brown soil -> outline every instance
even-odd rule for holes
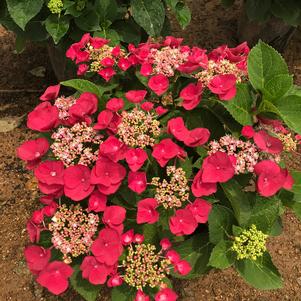
[[[0,133],[0,238],[2,243],[0,250],[0,301],[36,301],[45,300],[78,301],[83,300],[71,291],[60,297],[51,296],[34,283],[33,279],[26,267],[23,256],[23,248],[28,242],[25,226],[27,220],[33,211],[39,206],[36,199],[38,193],[31,173],[24,170],[20,161],[15,158],[15,148],[23,141],[33,136],[26,128],[25,119],[19,127],[7,133]],[[230,301],[247,300],[301,300],[301,224],[291,212],[287,212],[283,218],[284,230],[282,236],[270,239],[269,248],[275,263],[284,277],[284,289],[268,292],[258,291],[245,284],[233,269],[228,269],[224,271],[213,271],[197,280],[178,282],[176,288],[181,296],[180,300],[189,301],[226,300]],[[22,116],[30,111],[38,102],[39,93],[34,93],[27,91],[15,93],[1,92],[1,90],[28,89],[43,90],[47,85],[55,83],[45,49],[38,45],[28,45],[26,51],[20,55],[14,54],[14,40],[13,35],[0,28],[0,118]],[[197,44],[203,47],[212,48],[223,43],[235,45],[235,36],[240,3],[238,2],[233,9],[227,10],[220,6],[219,0],[204,1],[188,0],[193,13],[192,23],[183,34],[190,44]],[[290,44],[285,56],[292,70],[296,75],[295,81],[301,84],[301,61],[300,52],[301,44],[296,37]],[[34,76],[28,71],[41,66],[45,67],[47,76],[40,78]],[[183,35],[179,29],[175,28],[177,35]],[[107,299],[101,296],[100,300]]]

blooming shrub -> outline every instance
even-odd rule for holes
[[[173,291],[170,277],[191,278],[199,276],[211,267],[220,268],[235,267],[246,281],[257,288],[272,289],[282,287],[281,276],[273,264],[266,245],[267,237],[281,233],[281,216],[284,206],[292,207],[300,217],[299,195],[300,172],[286,168],[287,156],[297,154],[301,129],[300,115],[301,101],[300,90],[292,84],[292,79],[281,56],[266,44],[260,43],[250,51],[245,43],[233,48],[223,45],[208,53],[205,49],[183,45],[180,38],[168,37],[161,41],[151,41],[124,49],[120,45],[108,46],[108,40],[84,35],[80,42],[74,43],[66,53],[78,66],[79,74],[91,79],[74,79],[48,88],[41,97],[41,102],[28,116],[27,127],[41,133],[42,137],[23,143],[16,152],[34,172],[41,194],[41,208],[35,211],[27,224],[31,244],[24,249],[28,267],[36,277],[37,282],[54,294],[64,293],[69,283],[87,300],[95,300],[103,284],[112,288],[112,300],[178,300],[178,295]],[[62,85],[77,90],[73,95],[65,96],[60,94]]]

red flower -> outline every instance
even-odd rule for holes
[[[128,186],[130,189],[138,194],[141,194],[146,189],[147,185],[146,173],[144,172],[136,172],[130,171],[128,175]]]
[[[168,90],[169,86],[169,81],[167,77],[161,74],[156,75],[152,76],[148,82],[148,86],[153,92],[159,96],[160,96],[166,92]]]
[[[40,161],[42,156],[46,154],[48,152],[49,148],[49,144],[47,139],[43,138],[37,138],[37,139],[24,142],[22,145],[17,148],[17,156],[21,159],[25,161],[27,161],[27,168],[33,169]]]
[[[49,291],[55,295],[58,295],[62,293],[67,290],[69,283],[68,284],[68,279],[73,273],[73,269],[68,265],[60,261],[54,261],[50,263],[40,272],[40,273],[36,281],[41,285],[44,287],[46,287]]]
[[[172,264],[175,264],[179,262],[181,258],[180,257],[179,253],[172,249],[170,250],[168,250],[165,256],[168,260],[169,259]]]
[[[178,38],[171,36],[166,36],[164,42],[163,40],[163,45],[166,46],[175,47],[179,47],[183,41],[183,38]]]
[[[177,236],[186,235],[192,234],[195,230],[197,228],[198,224],[190,210],[186,209],[179,209],[174,216],[170,218],[169,223],[170,231]]]
[[[125,95],[128,101],[132,102],[133,103],[139,103],[143,100],[144,100],[147,93],[147,91],[145,90],[129,90]]]
[[[156,210],[157,206],[158,208],[158,203],[156,199],[151,198],[147,198],[138,202],[137,207],[138,208],[137,213],[137,223],[140,224],[145,223],[152,224],[158,221],[159,217],[159,213]]]
[[[123,207],[117,206],[109,206],[105,208],[104,213],[102,219],[103,223],[109,227],[116,230],[118,233],[122,233],[123,229],[123,225],[122,223],[124,222],[126,215],[126,211]]]
[[[286,169],[282,169],[274,162],[270,160],[263,160],[255,165],[254,171],[258,176],[257,185],[257,189],[260,195],[265,197],[269,197],[274,195],[282,188],[287,189],[291,189],[293,185],[293,179]]]
[[[157,161],[161,167],[164,167],[170,159],[177,157],[180,158],[185,158],[187,155],[185,151],[171,140],[171,139],[168,138],[166,139],[161,140],[159,144],[154,145],[152,155]]]
[[[155,296],[155,301],[176,301],[178,298],[178,296],[172,289],[168,288],[162,288]]]
[[[141,109],[148,112],[149,111],[150,111],[154,108],[154,104],[151,102],[145,102],[141,104]]]
[[[80,64],[78,67],[77,71],[77,75],[80,76],[84,75],[89,69],[89,66],[85,64]]]
[[[123,71],[124,71],[128,70],[131,66],[132,65],[130,61],[131,60],[129,60],[125,58],[120,58],[118,62],[118,67]]]
[[[48,195],[52,195],[54,197],[58,198],[62,196],[63,194],[63,185],[59,184],[53,184],[49,185],[45,183],[41,182],[38,182],[38,186],[41,192]]]
[[[231,74],[222,74],[216,76],[212,78],[208,85],[208,87],[212,93],[217,94],[220,100],[228,100],[233,99],[236,93],[236,79],[235,75]]]
[[[110,81],[111,78],[116,74],[115,70],[111,67],[109,67],[101,69],[98,73],[106,82]]]
[[[191,83],[186,86],[186,87],[182,89],[180,93],[180,96],[183,100],[183,104],[182,102],[183,107],[187,110],[191,110],[195,108],[200,103],[201,99],[202,91],[202,87],[201,83],[193,84],[195,83]]]
[[[69,112],[70,116],[79,122],[79,121],[83,121],[90,125],[91,121],[90,115],[94,114],[97,110],[98,104],[98,100],[96,96],[92,93],[88,92],[85,92],[81,94],[81,95],[77,100],[75,104],[70,107]]]
[[[176,139],[180,141],[184,141],[188,134],[188,132],[189,132],[184,123],[184,121],[182,117],[177,117],[169,120],[167,124],[167,129],[168,133],[173,135]]]
[[[262,130],[258,131],[260,132],[255,133],[253,139],[257,146],[262,150],[268,153],[274,154],[278,154],[282,152],[283,148],[282,141],[277,138],[270,136],[266,131]]]
[[[130,149],[126,152],[125,157],[127,163],[130,169],[135,172],[140,169],[148,158],[146,151],[142,149],[138,148],[136,149]]]
[[[108,279],[107,284],[108,287],[113,287],[120,286],[123,282],[123,278],[118,274],[116,274],[112,276]]]
[[[104,110],[100,112],[97,118],[97,122],[94,126],[93,128],[96,130],[102,130],[108,128],[110,124],[112,121],[114,114],[112,111],[108,110]]]
[[[86,166],[82,165],[74,165],[76,166],[71,166],[66,169],[64,173],[64,191],[65,195],[75,201],[79,201],[84,199],[90,195],[94,189],[94,184],[93,186],[90,182],[90,177],[91,173],[90,169]]]
[[[183,140],[184,144],[190,147],[196,147],[205,144],[209,139],[210,135],[210,131],[206,128],[195,128],[195,129],[188,131]]]
[[[243,127],[241,133],[244,137],[248,139],[253,138],[254,134],[255,134],[255,132],[252,126],[248,125],[247,125]]]
[[[176,263],[174,267],[175,271],[179,273],[180,275],[184,276],[189,274],[192,269],[192,268],[188,261],[184,260],[180,260],[180,261]]]
[[[32,243],[37,242],[40,240],[40,233],[42,229],[39,225],[36,225],[31,219],[27,222],[26,227],[26,229],[28,233],[29,237],[29,238]]]
[[[36,168],[34,172],[35,176],[38,180],[40,182],[50,185],[56,184],[57,185],[63,185],[64,183],[63,177],[64,171],[64,166],[62,162],[60,161],[45,161],[41,163],[40,163],[38,167]]]
[[[52,203],[46,206],[42,209],[43,213],[44,214],[49,217],[52,217],[56,211],[58,207],[58,204],[57,203],[53,201]]]
[[[97,184],[100,192],[106,195],[112,194],[116,192],[121,184],[122,180],[126,177],[126,169],[120,164],[103,157],[102,157],[97,160],[96,164],[93,168],[91,174],[91,184]]]
[[[127,150],[127,146],[122,142],[114,136],[110,136],[100,145],[99,150],[100,155],[104,156],[108,158],[114,162],[118,162],[120,160],[124,159],[125,155],[125,153]]]
[[[100,63],[101,63],[102,66],[107,67],[112,67],[114,65],[114,61],[113,59],[109,57],[106,57],[102,59]]]
[[[143,63],[141,66],[140,72],[141,74],[142,75],[146,77],[150,75],[151,75],[153,69],[151,64],[149,63]]]
[[[91,283],[95,285],[103,284],[106,282],[107,278],[112,270],[112,267],[108,266],[107,265],[96,260],[97,259],[93,256],[86,256],[83,261],[80,267],[80,268],[82,272],[82,277],[87,280]]]
[[[172,244],[168,238],[163,238],[160,242],[160,244],[163,250],[167,250],[171,248],[172,246]]]
[[[89,211],[100,212],[104,211],[106,207],[107,200],[107,196],[101,193],[97,190],[96,190],[90,195],[88,203],[88,209]]]
[[[156,110],[156,113],[160,116],[166,113],[167,111],[168,113],[168,109],[165,108],[161,106],[157,106],[159,107],[156,107],[155,112]]]
[[[150,301],[150,297],[143,292],[142,290],[138,290],[135,297],[134,301]]]
[[[101,230],[98,237],[93,243],[91,249],[91,250],[93,254],[100,263],[104,263],[110,266],[115,264],[118,260],[123,251],[123,249],[121,241],[120,236],[117,231],[107,228]]]
[[[195,201],[187,206],[186,208],[190,210],[193,215],[195,219],[198,223],[205,223],[208,221],[208,217],[210,213],[212,208],[212,204],[203,199],[195,199]]]
[[[220,183],[226,182],[232,178],[234,176],[235,170],[232,163],[230,157],[225,153],[219,151],[205,158],[202,167],[203,171],[202,176],[202,181],[206,183],[213,183],[222,182]]]
[[[51,130],[59,125],[59,112],[57,107],[56,106],[52,106],[49,102],[45,101],[47,102],[40,103],[33,111],[28,114],[27,125],[28,128],[41,132],[47,132]]]
[[[45,268],[45,267],[48,263],[51,257],[51,253],[50,249],[45,249],[39,246],[33,245],[29,246],[27,246],[24,251],[24,255],[28,266],[30,270],[33,274],[36,274]]]
[[[60,89],[60,84],[52,86],[50,86],[48,87],[40,98],[41,101],[47,101],[54,100],[58,97]]]
[[[122,98],[111,98],[106,104],[106,109],[111,110],[111,111],[116,112],[120,110],[124,107],[124,102]]]
[[[126,232],[122,234],[121,238],[122,242],[123,245],[126,246],[132,243],[134,239],[134,229],[131,229]]]

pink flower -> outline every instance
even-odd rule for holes
[[[122,285],[123,281],[123,278],[118,274],[116,274],[112,276],[108,279],[107,284],[108,287],[114,287]]]
[[[126,232],[122,234],[121,238],[122,242],[123,245],[126,246],[132,243],[134,239],[134,229],[131,229]]]
[[[89,66],[86,64],[80,64],[78,67],[77,71],[77,75],[80,76],[84,75],[89,70]]]
[[[82,272],[82,277],[87,280],[91,283],[95,285],[104,284],[106,281],[112,269],[112,267],[108,266],[107,265],[96,260],[97,259],[93,256],[86,256],[83,261],[80,267],[80,268]]]
[[[130,189],[138,194],[141,194],[146,189],[147,185],[146,173],[144,172],[136,172],[130,171],[128,175],[128,186]]]
[[[186,209],[180,209],[178,210],[177,210],[175,215],[170,218],[169,223],[170,231],[177,236],[185,235],[189,235],[193,233],[197,227],[199,225],[198,224],[190,210]]]
[[[140,224],[145,223],[152,224],[158,221],[159,217],[159,213],[156,210],[157,206],[158,208],[158,203],[156,199],[151,198],[147,198],[138,202],[137,207],[138,208],[137,213],[137,223]]]
[[[162,288],[155,296],[155,301],[176,301],[178,298],[178,296],[172,289],[168,288]]]
[[[131,60],[129,60],[125,58],[120,58],[118,62],[118,67],[123,71],[124,71],[128,70],[131,66],[132,65],[130,61]]]
[[[187,206],[186,208],[190,210],[193,215],[195,219],[198,223],[205,223],[208,221],[208,217],[210,213],[212,208],[212,204],[203,199],[198,199],[197,197],[194,202],[188,205]]]
[[[114,230],[109,228],[105,228],[100,231],[99,234],[98,238],[94,241],[92,245],[91,250],[93,254],[100,263],[104,263],[110,266],[110,265],[114,265],[118,260],[123,251],[123,249],[121,241],[120,236],[117,231]]]
[[[103,157],[98,159],[98,160],[92,170],[91,175],[91,184],[97,184],[100,192],[106,195],[112,194],[116,192],[120,186],[122,181],[126,175],[126,169],[120,164]]]
[[[51,185],[42,182],[38,182],[38,186],[41,192],[48,195],[52,195],[54,197],[58,198],[62,196],[63,194],[63,185],[59,184],[49,184]]]
[[[41,271],[36,280],[38,283],[44,287],[46,287],[49,291],[55,295],[58,295],[62,293],[67,290],[69,283],[68,284],[68,279],[73,273],[73,269],[68,265],[60,261],[54,261],[50,263]]]
[[[47,132],[51,130],[59,125],[59,111],[57,107],[56,106],[52,106],[49,102],[45,101],[47,102],[40,103],[33,111],[28,114],[27,123],[27,127],[33,130],[41,132]]]
[[[46,206],[42,209],[43,213],[44,214],[48,217],[52,217],[55,213],[58,207],[58,204],[57,203],[53,201],[52,203]]]
[[[217,94],[220,100],[228,100],[233,99],[236,94],[236,79],[235,75],[231,74],[222,74],[220,75],[214,76],[211,80],[208,85],[209,90],[215,94]]]
[[[192,268],[188,261],[184,260],[180,260],[180,261],[176,263],[174,267],[176,272],[177,272],[181,275],[184,276],[189,274],[192,269]]]
[[[39,246],[33,245],[29,246],[27,246],[24,251],[25,258],[28,266],[30,270],[33,274],[36,274],[42,270],[43,270],[50,260],[51,256],[51,252],[50,249],[45,249]]]
[[[147,91],[145,90],[131,90],[127,92],[126,91],[125,97],[126,95],[127,100],[133,103],[139,103],[143,100],[144,100],[147,93]]]
[[[173,135],[176,139],[180,141],[184,141],[186,138],[189,132],[184,123],[184,121],[182,117],[177,117],[169,120],[167,124],[167,131],[168,133]]]
[[[165,108],[161,106],[157,106],[159,107],[156,107],[155,112],[156,110],[156,113],[160,116],[166,113],[167,111],[168,113],[168,109]]]
[[[140,234],[136,233],[138,234],[135,234],[133,243],[134,242],[139,244],[143,243],[144,239],[144,235]]]
[[[64,173],[64,191],[65,195],[75,201],[79,201],[84,199],[90,195],[94,189],[94,185],[90,182],[91,171],[90,171],[89,167],[82,165],[74,165],[76,166],[71,166],[66,169]]]
[[[94,191],[93,191],[89,198],[88,205],[88,209],[89,211],[100,212],[104,211],[106,207],[107,200],[107,196],[103,194],[97,190],[96,190]]]
[[[38,167],[36,168],[34,172],[35,176],[40,182],[50,185],[55,184],[59,185],[63,185],[64,183],[63,177],[64,171],[64,164],[60,161],[45,161],[41,163],[40,163]]]
[[[37,138],[37,139],[24,142],[22,145],[17,148],[17,156],[21,159],[25,161],[27,161],[27,169],[28,167],[31,169],[35,167],[40,161],[43,155],[44,155],[48,152],[49,148],[49,144],[47,139],[43,138]]]
[[[171,36],[166,36],[164,42],[163,40],[163,45],[166,46],[175,47],[179,47],[183,41],[183,38],[178,38]]]
[[[91,121],[90,115],[94,114],[97,110],[98,104],[98,100],[96,96],[92,93],[88,92],[85,92],[81,94],[81,95],[77,100],[75,104],[70,107],[69,112],[70,116],[74,118],[75,120],[79,121],[83,121],[90,125]]]
[[[254,171],[258,176],[257,185],[257,189],[260,195],[265,197],[269,197],[275,195],[281,188],[288,189],[292,188],[294,182],[292,177],[286,169],[282,169],[274,162],[270,160],[263,160],[255,165]]]
[[[273,154],[278,154],[282,152],[283,148],[282,142],[277,138],[270,136],[266,131],[262,130],[258,131],[260,132],[255,133],[253,139],[257,146],[263,151]]]
[[[141,66],[140,72],[141,74],[142,75],[146,77],[150,75],[151,75],[153,69],[151,64],[149,63],[143,63]]]
[[[142,149],[138,148],[136,149],[130,149],[126,152],[125,157],[127,163],[131,171],[135,172],[139,170],[143,165],[148,158],[146,151]]]
[[[191,110],[195,108],[200,103],[201,99],[202,91],[202,87],[201,83],[193,84],[195,83],[191,83],[181,90],[180,95],[180,96],[183,100],[182,106],[187,110]]]
[[[105,208],[104,213],[102,219],[103,223],[109,227],[116,230],[118,233],[122,233],[123,229],[123,225],[122,223],[124,222],[126,215],[126,211],[123,207],[117,206],[109,206]]]
[[[115,70],[111,67],[109,67],[101,69],[98,73],[106,82],[110,81],[111,78],[116,74]]]
[[[154,108],[154,104],[151,102],[145,102],[141,104],[141,109],[148,112],[149,111],[150,111]]]
[[[180,260],[181,259],[179,253],[172,249],[170,251],[169,249],[166,253],[165,257],[170,260],[171,263],[174,264],[178,263]]]
[[[190,147],[196,147],[205,144],[209,139],[210,135],[210,131],[206,128],[195,128],[195,129],[188,131],[183,140],[184,144]]]
[[[252,126],[248,125],[247,125],[243,127],[241,133],[244,137],[248,139],[253,138],[254,134],[255,134],[255,132]]]
[[[202,181],[206,183],[215,183],[219,182],[221,183],[226,182],[232,178],[234,176],[235,170],[230,158],[226,153],[219,151],[213,154],[212,154],[206,158],[204,160],[202,167],[203,171],[202,176]]]
[[[100,112],[97,118],[97,122],[94,126],[93,128],[96,130],[102,130],[108,128],[110,124],[112,121],[114,114],[112,111],[108,110],[104,110]]]
[[[168,238],[163,238],[160,242],[160,244],[163,250],[167,250],[171,248],[172,246],[172,244]]]
[[[48,87],[40,98],[41,101],[47,101],[54,100],[58,97],[60,89],[60,84],[52,86],[50,86]]]
[[[35,210],[32,215],[31,220],[34,224],[38,224],[37,225],[42,223],[44,219],[44,215],[43,210]]]
[[[107,67],[112,67],[114,65],[114,61],[113,59],[109,57],[106,57],[102,59],[100,63],[101,63],[102,66]]]
[[[143,292],[142,290],[138,290],[135,297],[134,301],[150,301],[150,297]]]
[[[122,142],[114,136],[110,136],[100,145],[99,150],[100,155],[104,156],[108,158],[114,162],[117,162],[123,159],[124,159],[126,151],[127,151],[127,146]]]
[[[116,112],[120,110],[124,107],[124,102],[122,98],[111,98],[106,104],[106,108],[107,110],[111,110],[112,112]]]
[[[39,225],[36,225],[31,219],[27,222],[26,227],[26,229],[28,233],[30,241],[33,243],[35,242],[39,242],[40,238],[40,233],[42,229]]]
[[[160,96],[166,92],[168,90],[169,86],[169,81],[167,77],[161,74],[159,74],[151,77],[148,82],[148,86],[153,92],[159,96]]]
[[[161,167],[163,167],[167,164],[169,160],[176,157],[181,158],[185,158],[187,155],[185,151],[171,140],[172,139],[169,138],[161,140],[159,144],[154,145],[152,155],[157,161]]]

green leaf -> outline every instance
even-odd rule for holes
[[[67,16],[50,15],[46,20],[45,22],[45,26],[47,31],[53,39],[56,45],[57,44],[58,44],[62,37],[64,37],[67,32],[68,33],[70,20],[68,16]]]
[[[124,284],[120,286],[118,286],[113,288],[111,292],[111,301],[130,301],[134,300],[135,296],[135,290]]]
[[[192,162],[192,158],[187,158],[184,160],[180,160],[180,167],[184,170],[186,174],[186,178],[189,179],[192,174],[192,170],[193,166]]]
[[[76,24],[81,30],[90,32],[97,31],[101,30],[100,23],[100,18],[95,9],[87,9],[89,10],[85,10],[78,18],[75,18],[75,22]]]
[[[270,46],[260,41],[250,52],[248,59],[248,73],[250,81],[253,87],[257,90],[261,91],[266,99],[273,101],[278,99],[287,93],[291,87],[293,83],[292,77],[289,74],[287,65],[284,60],[278,52]]]
[[[79,264],[75,266],[73,266],[74,271],[70,279],[71,286],[87,301],[95,301],[97,298],[99,294],[101,287],[100,285],[93,285],[88,281],[82,278],[82,275]]]
[[[237,84],[237,92],[235,97],[229,101],[219,101],[228,111],[233,117],[236,121],[243,125],[251,125],[253,124],[252,113],[251,115],[253,100],[250,91],[249,85],[244,83],[239,83],[241,84]]]
[[[175,15],[177,20],[182,28],[183,29],[190,23],[191,19],[191,13],[189,8],[185,3],[184,1],[180,0],[165,0],[166,3],[168,7],[172,10]]]
[[[101,23],[103,23],[107,20],[109,20],[113,22],[116,18],[117,14],[118,6],[115,0],[97,0],[95,4],[96,8],[96,12],[97,12],[100,18]]]
[[[268,290],[281,288],[283,284],[281,277],[277,269],[274,265],[269,254],[265,253],[262,258],[260,258],[256,261],[246,260],[242,260],[236,261],[235,266],[240,275],[244,278],[245,281],[254,287],[258,289]]]
[[[261,22],[266,21],[270,14],[270,10],[272,2],[271,0],[246,0],[245,5],[245,9],[247,13],[248,18],[253,21]]]
[[[162,30],[165,18],[165,9],[163,4],[161,0],[131,0],[131,4],[132,14],[135,21],[146,31],[148,35],[153,36],[160,36],[161,30]]]
[[[232,6],[234,4],[235,0],[221,0],[222,5],[227,8]]]
[[[298,6],[298,1],[294,0],[276,0],[278,1],[274,1],[272,6],[271,9],[273,15],[284,20],[286,24],[287,23],[293,26],[296,26],[300,24],[300,12],[301,14],[300,6]]]
[[[16,38],[15,47],[18,54],[22,53],[24,51],[26,43],[26,39],[22,36],[20,35],[16,35]]]
[[[145,244],[146,243],[156,244],[158,241],[158,226],[155,222],[154,224],[144,224],[142,227],[143,234],[145,239],[144,240]]]
[[[7,6],[8,12],[9,10],[10,15],[17,25],[23,30],[25,30],[25,27],[28,22],[35,16],[39,13],[43,5],[44,1],[42,0],[6,0]]]
[[[213,249],[210,257],[209,264],[211,266],[220,269],[224,269],[229,267],[234,263],[235,259],[235,255],[230,249],[232,245],[232,241],[227,241],[221,240]]]
[[[141,28],[131,19],[127,20],[119,20],[113,23],[111,27],[115,29],[118,33],[121,41],[128,43],[134,43],[136,46],[141,40]]]
[[[232,179],[231,180],[225,183],[221,183],[221,187],[222,187],[225,194],[230,202],[234,212],[236,218],[240,225],[244,226],[243,225],[247,224],[250,218],[252,206],[251,205],[251,197],[249,193],[244,192],[242,187],[236,180]]]
[[[172,276],[177,278],[186,279],[191,279],[199,276],[205,273],[209,270],[208,263],[210,255],[212,248],[212,246],[208,240],[208,235],[204,233],[197,233],[197,234],[188,239],[183,242],[180,242],[178,246],[174,246],[173,250],[174,249],[180,254],[181,258],[188,261],[192,267],[191,272],[186,276],[182,276],[177,273],[172,272]]]
[[[231,210],[226,207],[219,205],[213,205],[213,207],[210,213],[208,222],[209,224],[209,238],[210,242],[216,244],[223,240],[227,239],[227,234],[230,235],[232,231],[232,225],[235,224],[235,219],[233,214]]]

